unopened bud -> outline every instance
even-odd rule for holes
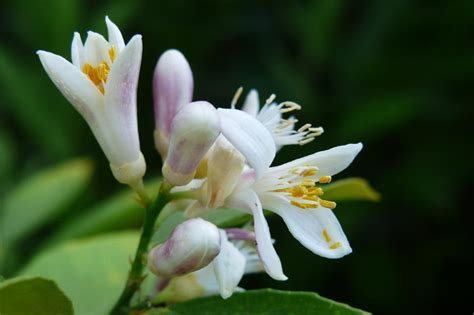
[[[193,78],[190,66],[182,53],[174,49],[165,51],[160,57],[155,68],[153,83],[154,108],[155,112],[155,144],[157,149],[164,158],[166,156],[171,130],[172,121],[176,114],[183,106],[187,105],[192,101],[193,87]]]
[[[215,225],[200,218],[194,218],[186,221],[175,228],[171,235],[165,243],[154,248],[150,251],[148,261],[148,268],[155,274],[160,277],[167,278],[184,275],[202,268],[208,265],[220,252],[220,237],[218,228]]]
[[[219,117],[216,110],[209,102],[199,101],[190,104],[182,109],[174,118],[171,130],[171,135],[168,153],[162,169],[163,174],[166,180],[174,185],[179,186],[188,184],[193,178],[201,160],[215,141],[220,132]]]

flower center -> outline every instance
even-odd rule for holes
[[[333,209],[336,207],[336,202],[325,200],[319,197],[324,193],[322,188],[316,185],[316,181],[315,179],[318,169],[317,167],[297,167],[290,170],[287,175],[279,178],[287,187],[273,190],[275,192],[285,193],[290,200],[291,204],[302,209],[316,208],[320,205],[326,208]],[[331,176],[321,176],[318,181],[321,184],[331,183]]]
[[[105,91],[104,87],[107,80],[110,70],[110,66],[107,61],[103,60],[94,68],[90,63],[84,63],[82,70],[95,85],[99,90],[103,95]],[[114,46],[111,46],[109,50],[108,49],[108,54],[110,58],[111,63],[115,62],[116,56],[116,50]]]

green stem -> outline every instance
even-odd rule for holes
[[[139,288],[144,278],[143,273],[146,265],[147,255],[149,243],[153,234],[156,219],[163,208],[169,201],[169,193],[170,187],[164,182],[160,187],[159,194],[154,202],[147,206],[139,243],[128,277],[125,287],[119,299],[110,313],[112,315],[128,314],[130,301],[135,293]]]

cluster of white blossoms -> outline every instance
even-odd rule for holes
[[[277,152],[284,145],[307,144],[323,133],[323,128],[305,124],[296,129],[297,119],[293,116],[285,118],[287,113],[299,110],[301,106],[293,102],[276,103],[274,94],[270,96],[261,108],[257,91],[251,90],[246,97],[242,109],[235,108],[242,90],[238,90],[229,108],[216,108],[209,102],[192,100],[194,83],[191,69],[185,57],[178,50],[167,50],[158,60],[153,80],[155,123],[154,139],[156,148],[163,158],[163,177],[167,185],[173,186],[172,192],[184,192],[186,207],[182,209],[189,220],[177,226],[166,242],[149,251],[148,265],[150,270],[160,278],[159,295],[169,301],[177,301],[200,295],[220,293],[225,299],[238,289],[238,284],[245,273],[263,271],[275,280],[286,280],[279,257],[275,250],[263,209],[277,214],[283,219],[291,234],[304,246],[316,254],[328,258],[339,258],[351,252],[351,247],[333,211],[337,204],[324,198],[324,184],[331,182],[331,177],[348,167],[362,148],[362,144],[348,144],[312,154],[279,166],[271,166]],[[72,63],[57,55],[41,50],[38,54],[47,73],[61,92],[86,120],[108,159],[113,174],[118,181],[132,187],[144,200],[148,198],[143,187],[143,178],[146,168],[145,161],[140,149],[136,110],[136,94],[142,51],[141,35],[135,35],[126,45],[117,26],[106,17],[109,39],[90,31],[84,45],[78,33],[74,35],[72,46]],[[253,215],[253,225],[224,230],[198,217],[211,210],[230,207]]]

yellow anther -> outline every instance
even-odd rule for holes
[[[265,104],[268,105],[270,104],[275,100],[276,96],[275,94],[271,94],[267,100],[266,100]]]
[[[330,183],[332,179],[331,176],[323,176],[319,178],[319,182],[323,184]]]
[[[335,243],[329,247],[329,248],[333,250],[338,248],[342,246],[340,242],[337,242]]]
[[[320,199],[319,201],[320,205],[326,208],[333,209],[337,206],[335,202],[331,201],[327,201],[327,200]]]
[[[88,63],[85,63],[82,70],[94,84],[99,90],[103,95],[104,93],[104,84],[107,80],[107,79],[110,69],[109,65],[106,62],[102,61],[103,62],[99,63],[97,67],[94,67]]]
[[[306,177],[313,176],[317,173],[317,169],[315,168],[310,168],[306,169],[306,170],[302,172],[301,176]]]
[[[298,207],[302,209],[315,208],[319,207],[318,206],[317,204],[301,203],[296,201],[293,201],[289,202],[293,205]]]
[[[329,243],[331,242],[331,239],[326,229],[324,229],[322,233],[324,237],[326,242]]]
[[[312,187],[308,189],[307,195],[310,196],[319,196],[323,195],[324,191],[323,192],[322,188],[318,187]]]
[[[109,48],[108,53],[112,63],[114,62],[117,56],[116,50],[114,46],[113,45]]]
[[[303,197],[307,194],[307,190],[304,186],[300,185],[295,185],[291,190],[291,195],[294,197]]]

